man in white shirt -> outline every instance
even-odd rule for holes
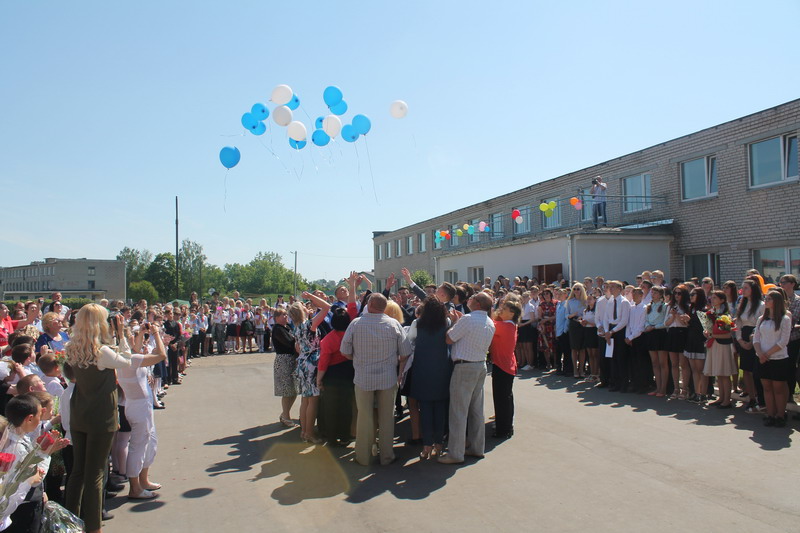
[[[635,287],[632,294],[634,305],[631,306],[628,327],[626,328],[625,341],[629,348],[631,359],[631,379],[633,391],[639,394],[647,392],[649,378],[652,374],[652,367],[646,345],[642,336],[645,327],[646,311],[643,299],[643,290]]]
[[[593,219],[594,227],[597,228],[599,224],[599,218],[602,217],[603,225],[607,227],[606,206],[606,193],[607,185],[603,181],[602,176],[598,176],[592,180],[592,186],[590,190],[590,193],[592,197]]]
[[[605,306],[604,321],[604,336],[607,344],[613,344],[613,358],[611,364],[611,386],[609,390],[627,392],[630,378],[628,349],[625,340],[625,330],[629,322],[630,308],[630,302],[621,295],[623,287],[621,282],[612,280],[608,284],[612,296]]]
[[[448,453],[437,460],[442,463],[451,464],[463,463],[465,455],[483,457],[485,444],[484,395],[484,385],[486,374],[486,360],[488,349],[494,336],[495,326],[488,314],[492,307],[492,298],[482,292],[474,295],[467,302],[471,312],[462,316],[458,311],[451,311],[451,318],[456,321],[447,334],[447,343],[453,345],[451,355],[454,365],[450,383],[450,396]],[[466,449],[466,442],[471,446]]]

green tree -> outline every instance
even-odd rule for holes
[[[197,291],[200,295],[203,291],[203,287],[201,287],[201,277],[205,277],[204,269],[207,258],[203,252],[203,248],[200,244],[188,239],[182,241],[178,256],[179,273],[183,296],[186,300],[192,291]]]
[[[434,283],[432,276],[425,270],[417,270],[412,273],[411,278],[418,286],[423,287],[430,284]]]
[[[144,299],[150,302],[155,302],[159,301],[159,293],[149,281],[141,280],[143,281],[136,281],[131,283],[128,290],[128,298],[135,302]]]
[[[145,273],[145,280],[150,282],[162,299],[171,299],[177,297],[180,293],[180,289],[176,295],[175,280],[176,263],[174,254],[168,253],[158,253],[148,267]]]
[[[227,277],[224,271],[218,266],[207,263],[204,267],[202,273],[202,290],[197,292],[202,292],[201,297],[207,297],[209,289],[213,288],[221,293],[227,292]]]
[[[124,247],[117,255],[116,260],[125,260],[126,266],[126,278],[128,286],[128,292],[130,289],[130,284],[137,281],[144,279],[145,273],[153,258],[153,254],[147,250],[140,250]]]

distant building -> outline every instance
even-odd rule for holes
[[[596,275],[633,282],[636,275],[645,270],[662,269],[667,280],[709,276],[719,283],[729,279],[740,281],[748,268],[757,268],[769,280],[776,280],[784,273],[800,274],[800,226],[795,219],[800,203],[798,172],[798,134],[800,130],[800,99],[783,104],[509,193],[445,214],[392,231],[373,232],[376,290],[381,290],[388,275],[406,265],[410,270],[425,269],[439,282],[460,280],[474,282],[487,278],[526,276],[553,283],[559,273],[573,281]],[[591,180],[600,174],[607,185],[607,227],[594,228]],[[542,203],[556,203],[549,217],[538,208]],[[450,239],[435,243],[436,233],[449,229]],[[510,218],[515,208],[521,212],[520,224]],[[488,225],[491,231],[479,231],[480,221]],[[472,235],[464,230],[464,224],[475,227]],[[498,178],[487,175],[489,184]],[[583,201],[576,210],[575,199]]]
[[[36,261],[26,265],[0,268],[0,300],[27,300],[42,297],[48,299],[53,292],[60,292],[63,298],[83,298],[98,301],[104,298],[125,300],[126,296],[126,272],[125,261],[119,260],[46,258],[45,261]]]

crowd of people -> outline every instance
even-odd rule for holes
[[[492,438],[509,439],[514,435],[514,376],[535,370],[566,375],[612,392],[642,394],[724,410],[733,408],[738,400],[747,413],[762,414],[765,426],[785,427],[788,421],[786,406],[794,401],[800,344],[800,301],[796,276],[782,275],[778,285],[765,283],[758,271],[748,271],[741,285],[729,280],[719,285],[710,278],[667,282],[659,270],[636,275],[635,284],[595,277],[571,284],[561,276],[553,284],[523,277],[419,287],[404,268],[402,286],[392,273],[382,293],[373,293],[367,276],[353,272],[331,296],[319,291],[271,303],[216,294],[202,304],[193,293],[188,305],[111,302],[84,305],[76,313],[64,306],[57,292],[47,306],[43,301],[20,302],[12,311],[0,303],[0,402],[2,409],[0,450],[21,459],[35,453],[41,460],[4,507],[0,530],[38,532],[44,502],[54,500],[85,521],[87,531],[101,531],[105,499],[128,486],[127,498],[134,501],[157,498],[160,485],[149,478],[158,443],[153,412],[166,407],[163,399],[170,387],[179,385],[194,357],[274,351],[274,395],[281,398],[280,425],[300,429],[300,438],[307,443],[354,447],[354,461],[367,466],[376,456],[382,465],[394,462],[395,423],[408,411],[411,435],[405,444],[419,447],[419,458],[457,465],[469,456],[482,457],[485,449],[484,384],[490,371],[494,414]],[[301,397],[298,423],[290,415],[297,396]]]

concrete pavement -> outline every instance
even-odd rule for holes
[[[760,416],[746,415],[741,408],[725,412],[682,402],[598,390],[569,378],[530,372],[515,380],[515,437],[507,441],[487,440],[486,458],[452,466],[418,460],[419,447],[406,447],[401,443],[409,434],[407,419],[398,425],[397,462],[387,467],[361,467],[352,462],[352,448],[345,450],[299,443],[299,429],[289,430],[278,424],[279,400],[272,395],[272,353],[196,358],[183,385],[169,389],[166,410],[155,412],[160,446],[151,477],[164,485],[159,500],[134,503],[118,497],[108,503],[116,518],[105,524],[106,532],[261,531],[482,531],[486,530],[704,532],[757,531],[761,533],[800,530],[800,513],[795,486],[800,473],[795,420],[785,429],[763,428]],[[490,380],[486,382],[486,416],[492,415]],[[299,399],[291,414],[297,418]]]

